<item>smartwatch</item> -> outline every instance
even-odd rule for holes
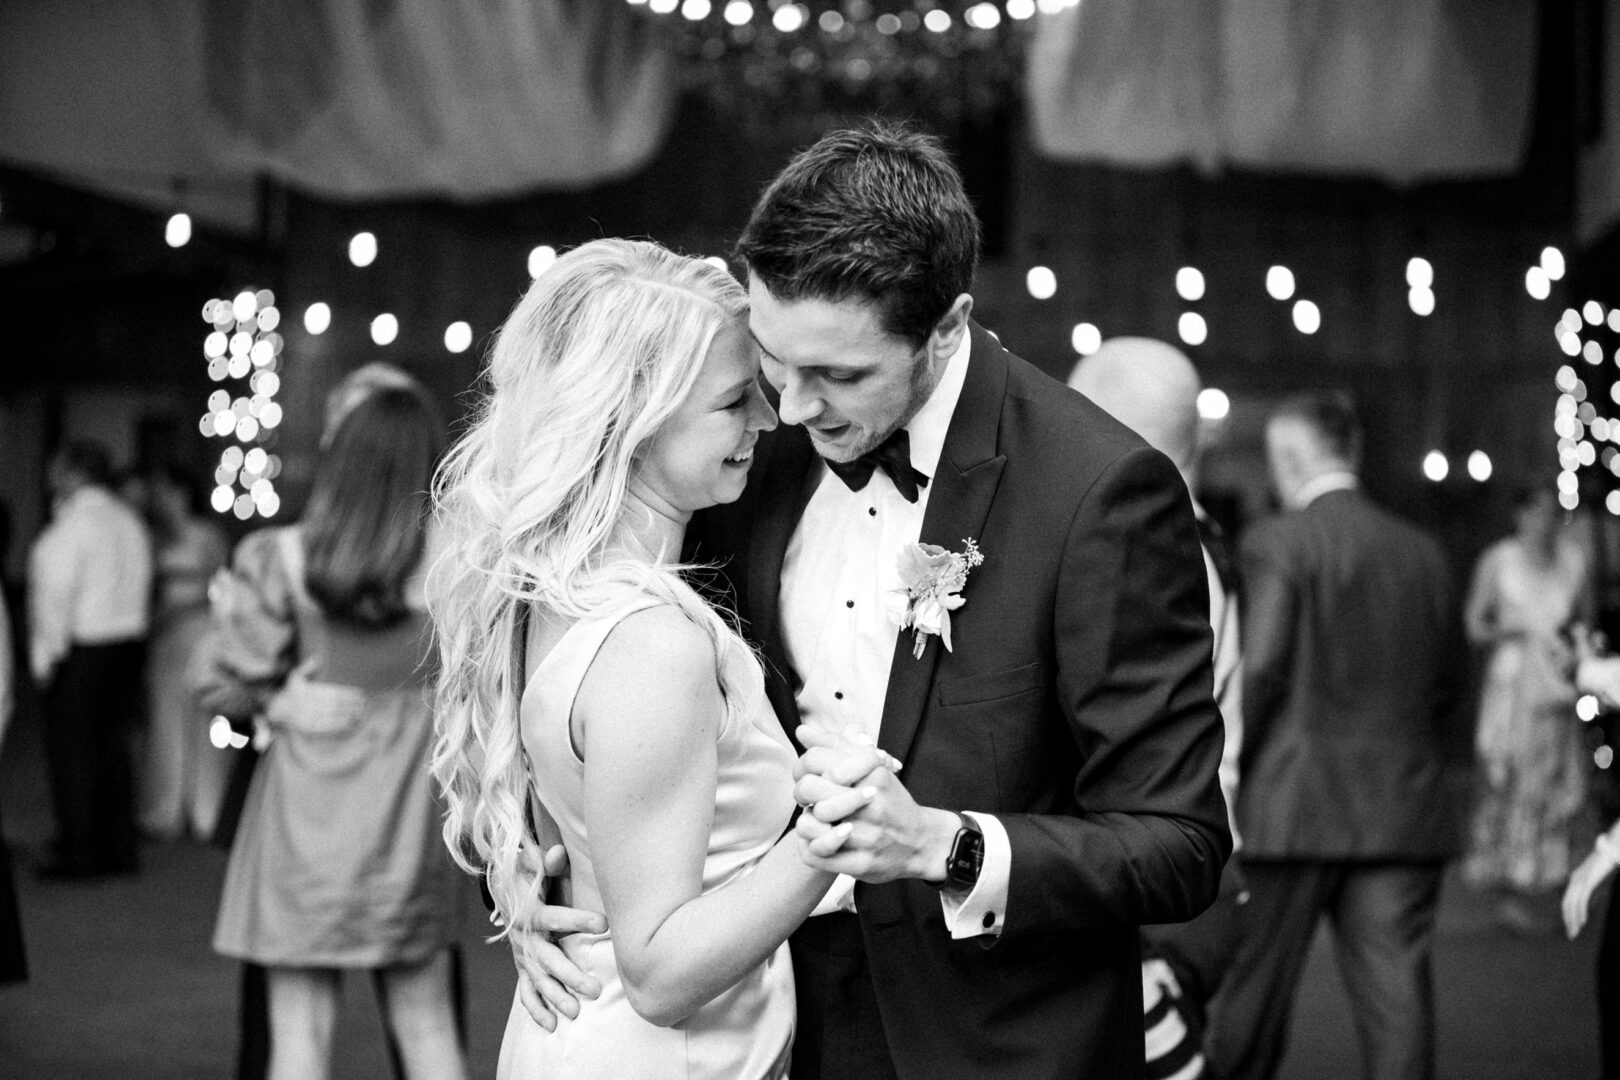
[[[965,815],[959,814],[961,825],[955,836],[946,860],[944,880],[935,884],[939,889],[955,892],[970,892],[977,883],[983,862],[984,840],[980,827]]]

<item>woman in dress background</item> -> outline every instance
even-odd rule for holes
[[[741,495],[757,436],[777,421],[758,384],[759,354],[746,329],[744,292],[729,273],[647,243],[603,239],[575,248],[536,279],[497,337],[476,422],[448,459],[437,489],[448,549],[430,584],[442,660],[434,770],[450,804],[444,836],[466,869],[484,875],[502,918],[521,921],[538,895],[539,842],[525,823],[531,793],[539,798],[542,835],[555,826],[570,856],[566,905],[605,914],[608,929],[566,936],[558,944],[602,989],[548,1033],[514,1000],[501,1053],[501,1077],[780,1077],[786,1072],[796,1015],[787,936],[812,910],[833,879],[804,865],[802,842],[791,829],[793,750],[765,698],[759,663],[730,624],[683,581],[677,561],[692,512]],[[875,748],[850,745],[844,751],[864,773],[877,764]]]
[[[210,838],[220,808],[230,764],[230,751],[210,743],[207,714],[200,709],[192,689],[191,659],[209,626],[208,586],[215,573],[226,565],[230,548],[220,525],[199,512],[189,478],[168,469],[156,469],[137,477],[130,493],[151,530],[154,550],[154,593],[147,661],[147,729],[139,819],[146,836],[173,840],[188,832],[197,839]]]
[[[202,696],[207,708],[228,715],[264,714],[272,737],[254,773],[230,858],[213,944],[220,953],[268,967],[272,1079],[327,1076],[341,970],[351,967],[381,972],[390,1024],[409,1078],[465,1076],[449,989],[448,950],[456,929],[459,878],[439,839],[439,804],[425,769],[431,737],[432,637],[420,585],[433,548],[426,518],[427,488],[443,443],[443,422],[419,385],[379,387],[351,397],[324,439],[309,502],[299,525],[256,532],[239,545],[227,594],[215,612],[217,636]],[[308,680],[326,691],[278,692]]]
[[[1588,596],[1587,561],[1581,548],[1563,531],[1560,511],[1550,488],[1524,490],[1516,502],[1516,532],[1485,550],[1476,566],[1465,613],[1469,638],[1487,651],[1475,743],[1482,771],[1482,789],[1463,875],[1471,884],[1503,892],[1497,915],[1507,924],[1523,930],[1551,929],[1529,901],[1561,886],[1569,875],[1570,828],[1585,799],[1584,766],[1573,708],[1575,691],[1568,674],[1572,656],[1564,634],[1585,613]]]

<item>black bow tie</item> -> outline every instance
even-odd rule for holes
[[[911,504],[917,501],[920,489],[928,485],[930,477],[910,465],[909,436],[904,428],[895,431],[878,446],[857,458],[846,462],[826,461],[828,468],[843,481],[851,491],[860,491],[868,484],[875,469],[881,467],[889,476],[898,492]]]

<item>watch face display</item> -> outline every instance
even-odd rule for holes
[[[946,867],[946,877],[948,885],[960,889],[971,889],[977,881],[981,869],[983,854],[983,836],[978,830],[964,827],[958,831]]]

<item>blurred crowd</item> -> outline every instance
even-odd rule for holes
[[[232,553],[223,529],[202,510],[192,478],[164,469],[119,479],[103,446],[72,441],[49,459],[50,522],[30,546],[25,610],[0,615],[0,740],[21,677],[37,688],[57,835],[34,872],[63,883],[138,872],[140,841],[213,840],[232,849],[214,947],[243,964],[242,1076],[265,1075],[275,1053],[281,1075],[316,1075],[330,1052],[339,971],[371,970],[381,987],[396,1069],[411,1075],[459,1076],[464,1070],[453,942],[456,874],[439,834],[439,808],[428,778],[434,657],[421,583],[435,546],[426,497],[446,429],[427,393],[402,370],[368,364],[333,391],[315,484],[300,523],[250,534]],[[1143,928],[1143,987],[1149,1076],[1271,1077],[1285,1055],[1291,1004],[1317,924],[1328,920],[1370,1077],[1431,1077],[1436,1039],[1432,947],[1444,869],[1454,860],[1508,929],[1546,934],[1581,931],[1592,897],[1620,860],[1620,825],[1583,851],[1595,821],[1577,694],[1620,702],[1620,661],[1608,662],[1597,634],[1592,559],[1547,488],[1527,487],[1515,501],[1515,529],[1480,555],[1464,592],[1436,541],[1383,507],[1359,480],[1362,433],[1350,400],[1316,392],[1283,401],[1266,422],[1266,454],[1280,512],[1246,527],[1235,545],[1195,497],[1210,589],[1217,694],[1228,733],[1221,778],[1237,843],[1217,904],[1191,923]],[[1160,342],[1122,337],[1081,361],[1069,381],[1172,458],[1193,493],[1200,491],[1199,373],[1179,350]],[[0,848],[0,981],[27,978],[11,858]],[[1610,905],[1599,979],[1608,1076],[1619,1070],[1616,917]]]

